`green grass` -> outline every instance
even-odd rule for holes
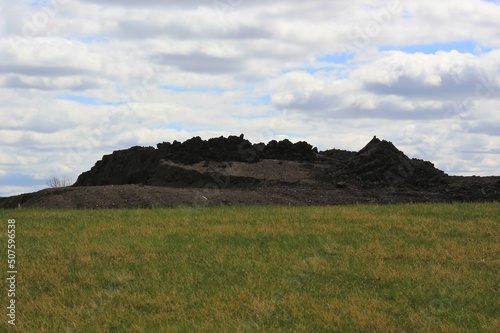
[[[500,332],[499,278],[500,274],[500,204],[456,204],[449,205],[354,206],[342,207],[228,207],[209,209],[68,211],[64,210],[0,210],[4,228],[0,235],[0,244],[7,252],[7,219],[16,219],[18,275],[17,288],[17,332]],[[6,317],[7,295],[1,292],[3,312],[0,331],[9,331]],[[3,279],[2,291],[7,289],[7,281]]]

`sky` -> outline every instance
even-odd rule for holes
[[[304,140],[322,150],[334,148],[358,151],[374,136],[391,141],[409,156],[432,161],[437,167],[451,175],[500,175],[500,0],[383,1],[373,0],[273,0],[194,0],[190,1],[120,0],[0,0],[0,197],[41,190],[50,176],[75,179],[106,154],[133,146],[155,146],[158,142],[243,134],[254,143],[287,138],[294,142]]]

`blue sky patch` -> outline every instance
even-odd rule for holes
[[[349,52],[345,52],[343,53],[336,53],[324,55],[317,58],[317,60],[321,62],[336,63],[345,63],[353,59],[353,54]]]
[[[192,88],[185,87],[170,85],[162,85],[161,87],[162,89],[174,92],[181,93],[194,92],[198,93],[215,94],[222,94],[227,91],[227,90],[220,88],[200,88],[202,87]]]
[[[99,99],[87,96],[69,95],[63,95],[56,97],[59,99],[72,101],[77,102],[81,104],[88,105],[108,105],[113,106],[128,103],[125,101],[116,101],[112,102],[108,101],[104,101]]]
[[[52,0],[35,0],[28,4],[32,7],[38,8],[41,7],[47,7],[54,1]]]
[[[250,101],[250,104],[254,106],[265,105],[270,105],[272,101],[272,96],[268,95],[264,96],[255,98]]]
[[[74,36],[70,35],[72,36],[66,36],[65,38],[70,41],[74,41],[81,42],[86,44],[97,43],[104,44],[108,43],[110,39],[108,36],[100,35],[96,35],[83,37],[79,36]]]
[[[0,183],[4,186],[18,186],[22,187],[29,186],[40,186],[45,185],[45,180],[37,179],[30,175],[18,173],[8,173],[8,174],[2,177],[0,177]]]
[[[310,74],[315,74],[319,72],[329,72],[335,70],[335,68],[331,67],[321,67],[307,66],[303,66],[305,67],[295,68],[291,68],[283,70],[281,73],[284,74],[292,72],[306,72]]]
[[[80,41],[87,44],[90,43],[107,43],[109,42],[109,38],[106,36],[86,36],[88,37],[79,38]]]
[[[418,53],[430,54],[434,54],[441,51],[448,52],[455,50],[461,53],[467,53],[476,54],[491,51],[491,48],[483,47],[472,41],[463,41],[459,42],[439,43],[423,44],[403,46],[382,46],[378,49],[381,51],[390,51],[395,50],[400,51],[411,54]]]
[[[343,67],[338,66],[336,67],[321,67],[305,66],[307,67],[294,68],[290,69],[286,69],[281,72],[283,74],[294,72],[306,72],[312,75],[313,75],[320,72],[327,72],[332,74],[333,75],[338,79],[348,79],[349,77],[349,71],[348,71]]]

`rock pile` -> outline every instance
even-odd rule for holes
[[[336,187],[344,188],[345,182],[349,183],[355,181],[365,187],[394,186],[408,186],[422,188],[428,188],[444,184],[448,176],[436,168],[431,162],[409,158],[390,142],[375,137],[362,149],[358,153],[333,149],[318,153],[317,149],[305,142],[292,143],[288,140],[272,141],[267,144],[253,144],[240,135],[203,140],[198,136],[184,142],[162,143],[158,144],[156,149],[152,147],[133,147],[129,149],[117,151],[105,156],[90,170],[80,175],[74,186],[141,184],[163,186],[190,187],[199,187],[210,182],[224,178],[224,174],[216,170],[201,171],[183,166],[209,161],[222,162],[236,162],[255,163],[262,159],[269,159],[315,163],[328,163],[327,173],[319,177],[326,181],[332,179],[343,184]],[[231,176],[231,186],[257,183],[257,179]],[[224,188],[224,182],[220,182],[219,187]]]
[[[305,142],[293,143],[286,139],[278,142],[274,140],[268,143],[253,144],[241,135],[202,140],[199,136],[183,142],[174,141],[173,143],[165,142],[158,144],[156,149],[152,147],[133,147],[129,149],[116,151],[109,155],[106,155],[92,167],[90,171],[82,173],[73,186],[121,185],[126,184],[140,184],[164,186],[195,187],[223,177],[212,172],[200,172],[170,165],[165,165],[163,161],[170,161],[187,165],[207,161],[232,161],[253,163],[263,159],[273,159],[299,161],[312,161],[316,159],[317,149]],[[239,179],[233,176],[231,184],[245,184],[254,182],[248,179]]]
[[[407,185],[426,188],[437,185],[443,184],[446,180],[447,175],[442,171],[434,167],[433,163],[417,159],[409,159],[403,152],[399,150],[390,142],[374,137],[368,144],[340,167],[332,170],[338,175],[348,178],[354,179],[368,186],[389,186]]]

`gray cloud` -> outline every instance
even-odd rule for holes
[[[87,78],[83,78],[67,84],[63,87],[56,85],[53,81],[49,80],[45,80],[41,79],[30,82],[26,81],[21,77],[15,76],[11,76],[7,78],[5,83],[5,87],[9,88],[18,89],[25,89],[52,90],[69,89],[73,91],[82,91],[90,89],[95,89],[100,87],[101,85],[94,80]]]
[[[388,102],[381,102],[376,109],[365,109],[358,107],[339,108],[327,113],[329,118],[346,119],[372,119],[400,121],[420,121],[439,120],[443,119],[443,115],[445,114],[445,110],[443,109],[436,110],[422,107],[418,107],[413,110],[402,110],[400,105]]]
[[[461,108],[457,108],[457,103],[450,102],[440,103],[440,106],[434,105],[431,108],[428,103],[422,103],[422,98],[404,99],[411,102],[411,109],[408,104],[402,105],[401,101],[396,101],[388,99],[383,96],[372,96],[371,98],[376,99],[376,104],[369,107],[365,107],[358,105],[354,106],[346,105],[344,100],[345,90],[338,93],[320,90],[309,92],[295,92],[290,100],[284,103],[275,103],[275,106],[282,109],[290,109],[315,117],[337,119],[380,119],[400,121],[415,120],[427,121],[432,120],[440,120],[452,117],[458,117],[462,113],[468,111]]]
[[[268,30],[259,26],[245,24],[243,23],[237,27],[232,29],[226,29],[222,26],[218,29],[206,29],[201,31],[197,31],[188,25],[170,22],[160,26],[156,24],[152,24],[148,22],[134,20],[119,22],[118,33],[122,38],[129,39],[148,39],[163,36],[178,40],[189,40],[210,39],[223,40],[221,39],[232,40],[263,39],[269,39],[274,35]]]
[[[432,85],[426,84],[422,78],[417,78],[406,76],[401,76],[395,81],[389,84],[381,83],[365,83],[365,89],[373,93],[383,95],[396,95],[408,97],[424,97],[428,99],[441,98],[447,99],[451,98],[454,99],[461,96],[465,98],[469,95],[474,95],[479,87],[484,87],[478,92],[483,96],[494,97],[500,95],[500,88],[494,87],[492,91],[489,84],[487,88],[484,83],[488,81],[487,74],[469,70],[464,77],[459,80],[453,73],[441,73],[437,74],[441,79],[440,85]]]
[[[141,1],[129,0],[79,0],[82,2],[88,2],[103,5],[107,5],[124,6],[148,8],[154,7],[179,8],[213,7],[222,10],[230,10],[242,7],[249,7],[259,5],[269,5],[270,3],[264,0],[190,0],[186,1],[170,0],[145,0]],[[277,0],[272,3],[285,3],[289,5],[304,3],[300,0]]]
[[[323,92],[319,91],[312,91],[305,95],[301,94],[295,94],[292,101],[283,105],[276,105],[280,107],[287,109],[301,110],[310,114],[319,113],[323,113],[327,110],[330,110],[336,108],[340,105],[342,100],[341,96],[324,94]]]
[[[43,76],[47,77],[70,76],[92,73],[87,70],[81,68],[71,67],[49,66],[36,65],[14,64],[0,64],[0,73],[9,74],[20,74],[30,76]]]
[[[79,0],[82,2],[86,2],[95,3],[101,5],[131,6],[136,7],[148,8],[155,7],[174,7],[189,8],[202,6],[211,3],[211,1],[203,0],[191,0],[187,1],[167,0],[144,0],[140,1],[130,0]]]
[[[486,122],[488,121],[484,122],[480,122],[472,125],[468,125],[464,126],[466,131],[469,133],[481,134],[485,134],[491,136],[495,136],[500,137],[500,124],[492,122]]]
[[[232,58],[226,58],[209,55],[199,52],[188,54],[161,54],[153,57],[153,60],[158,62],[159,64],[178,67],[179,69],[183,71],[199,73],[218,74],[236,73],[244,69],[244,59]]]

